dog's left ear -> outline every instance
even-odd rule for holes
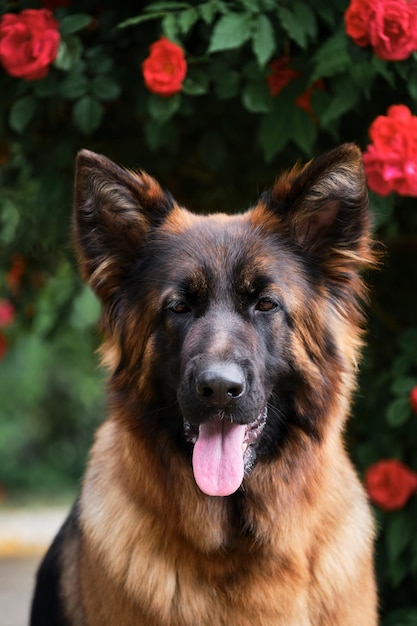
[[[73,229],[74,240],[82,276],[89,284],[104,303],[111,301],[138,255],[141,246],[152,228],[159,225],[166,217],[173,207],[173,201],[170,195],[163,190],[155,180],[144,172],[135,173],[122,168],[103,156],[83,149],[78,155],[77,160],[75,183]]]
[[[372,263],[373,257],[370,244],[371,223],[371,215],[369,211],[366,181],[360,149],[353,144],[345,144],[319,157],[303,168],[297,167],[279,178],[272,189],[264,195],[262,199],[265,205],[279,217],[282,224],[288,229],[288,233],[303,250],[315,257],[330,274],[337,274],[349,268],[355,270]]]

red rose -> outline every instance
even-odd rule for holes
[[[13,305],[9,300],[5,299],[0,299],[0,327],[4,327],[9,325],[13,322],[15,315],[15,309]]]
[[[417,197],[417,119],[405,105],[393,105],[388,110],[386,116],[378,116],[372,124],[369,130],[369,134],[373,143],[369,145],[363,157],[369,188],[383,196],[394,191],[401,195]]]
[[[411,470],[401,462],[395,459],[380,461],[369,467],[365,474],[365,484],[371,501],[384,510],[389,511],[401,509],[410,497],[417,489],[417,474]]]
[[[288,60],[284,57],[280,57],[282,58],[276,59],[269,64],[269,67],[272,73],[266,78],[271,96],[275,97],[291,82],[301,74],[288,66]]]
[[[7,351],[7,341],[6,336],[2,333],[0,331],[0,360],[3,359]]]
[[[413,412],[417,414],[417,386],[411,390],[409,397],[411,407]]]
[[[374,0],[352,0],[348,8],[345,13],[345,26],[347,34],[352,38],[357,45],[362,46],[366,46],[370,44],[369,35],[369,23],[373,12]]]
[[[409,2],[405,0],[352,0],[345,14],[345,26],[347,34],[360,46],[372,45],[376,56],[385,60],[397,61],[407,59],[417,48],[417,3],[413,0]]]
[[[187,65],[183,51],[181,47],[163,37],[150,46],[150,54],[145,60],[142,65],[143,76],[146,87],[152,92],[163,97],[169,97],[182,90],[182,84],[187,72]]]
[[[394,183],[386,171],[387,164],[386,157],[376,150],[375,146],[369,145],[363,156],[363,161],[364,163],[368,186],[371,190],[382,196],[386,196],[395,191]]]
[[[363,156],[363,160],[369,188],[383,197],[394,191],[400,195],[413,197],[417,197],[417,161],[405,161],[399,156],[394,154],[388,155],[377,151],[374,146],[370,145],[367,149]]]
[[[374,49],[375,55],[382,59],[386,60],[397,61],[407,59],[417,48],[417,9],[415,4],[406,2],[408,0],[385,0],[382,2],[375,2],[374,7],[374,14],[372,18],[369,22],[369,34],[370,42]]]
[[[412,157],[417,156],[417,117],[413,116],[409,108],[404,105],[394,105],[388,108],[386,116],[378,116],[372,124],[369,130],[369,135],[377,150],[387,154],[399,154],[403,156]]]
[[[58,31],[59,24],[48,9],[28,9],[16,14],[7,13],[0,19],[0,62],[10,75],[28,80],[42,79],[48,72],[50,64],[54,61],[57,55],[60,41],[60,35]]]

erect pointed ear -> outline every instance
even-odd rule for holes
[[[373,262],[373,254],[371,250],[371,217],[368,206],[368,196],[361,152],[358,147],[352,144],[345,144],[319,157],[303,168],[298,166],[278,179],[273,188],[263,196],[262,200],[280,219],[287,228],[290,235],[301,248],[316,258],[328,274],[339,277],[350,269],[355,271]]]
[[[104,301],[108,300],[117,289],[137,256],[139,248],[151,227],[163,221],[173,207],[173,199],[164,192],[156,181],[145,173],[134,173],[121,168],[105,157],[83,149],[78,155],[76,166],[73,225],[73,232],[75,245],[83,278],[88,281],[98,296]]]

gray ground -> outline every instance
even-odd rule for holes
[[[35,573],[39,562],[39,557],[10,557],[0,559],[0,622],[1,626],[27,626],[28,624],[31,597],[33,589]]]
[[[44,553],[64,520],[69,507],[62,508],[34,509],[0,509],[0,626],[28,626],[29,614],[37,567]]]

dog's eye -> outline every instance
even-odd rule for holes
[[[170,302],[169,308],[171,311],[177,314],[182,314],[190,312],[190,306],[184,301],[175,301],[171,303]]]
[[[272,299],[268,297],[263,297],[257,302],[256,306],[256,310],[264,312],[268,312],[276,308],[277,308],[278,304]]]

